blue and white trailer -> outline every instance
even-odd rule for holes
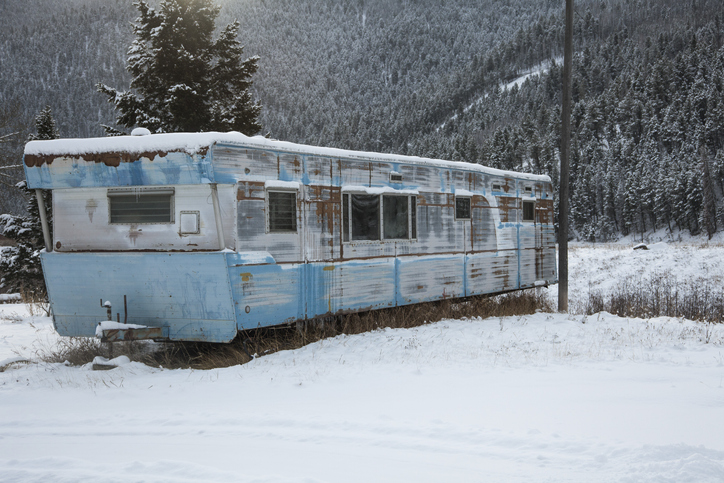
[[[107,320],[106,300],[118,318],[130,328],[104,331],[105,340],[145,338],[193,341],[229,342],[242,330],[277,325],[342,314],[452,298],[503,292],[557,283],[552,187],[549,177],[493,169],[474,164],[307,146],[232,133],[173,134],[33,141],[25,146],[24,167],[28,185],[42,197],[45,189],[52,191],[52,235],[44,216],[46,248],[41,256],[56,331],[63,336],[94,336],[99,322]]]

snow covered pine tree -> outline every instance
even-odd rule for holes
[[[243,49],[236,37],[240,24],[236,21],[226,26],[214,42],[212,35],[220,7],[209,0],[162,0],[157,11],[144,0],[133,3],[141,13],[133,27],[136,38],[129,49],[126,69],[133,75],[129,91],[120,92],[104,84],[97,84],[98,91],[104,94],[120,113],[117,118],[117,124],[130,128],[137,126],[146,128],[153,132],[239,131],[248,135],[256,134],[261,127],[258,121],[261,105],[253,101],[250,93],[251,77],[257,70],[258,56],[242,60]],[[113,127],[103,126],[109,134],[120,134]]]
[[[35,191],[27,188],[26,181],[21,181],[16,186],[28,201],[27,206],[28,213],[25,217],[6,214],[0,215],[0,225],[5,236],[15,241],[17,245],[5,250],[0,260],[0,273],[2,277],[0,288],[4,290],[22,293],[26,300],[37,301],[46,299],[46,292],[39,253],[44,247],[44,241],[37,199]],[[27,140],[44,140],[57,139],[59,135],[50,107],[46,107],[35,117],[35,123],[37,134],[31,134]],[[50,227],[52,232],[52,218],[50,192],[46,190],[44,199]]]

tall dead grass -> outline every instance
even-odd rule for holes
[[[537,311],[554,311],[551,303],[545,296],[536,294],[534,289],[493,296],[483,296],[433,302],[316,319],[285,326],[242,331],[230,344],[218,344],[194,342],[178,342],[161,344],[137,342],[114,343],[113,356],[125,355],[132,359],[155,367],[209,369],[243,364],[257,357],[284,350],[292,350],[323,339],[343,334],[352,335],[383,328],[411,328],[449,318],[496,317],[531,314]],[[108,357],[107,346],[96,339],[82,338],[62,339],[58,346],[40,358],[49,362],[68,362],[74,365],[90,363],[97,355]]]
[[[724,319],[724,289],[721,283],[708,279],[680,280],[669,271],[656,273],[649,277],[631,277],[624,279],[611,293],[591,292],[582,310],[588,315],[604,311],[620,316],[646,318],[663,316],[684,318],[692,320],[715,323],[722,323]]]

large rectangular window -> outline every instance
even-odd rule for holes
[[[286,191],[267,191],[268,201],[268,222],[269,232],[297,232],[296,192]]]
[[[383,200],[384,239],[405,239],[409,238],[409,227],[408,212],[409,196],[392,196],[384,195]]]
[[[380,214],[379,210],[380,204],[380,197],[376,195],[371,195],[351,194],[351,220],[352,240],[380,240]]]
[[[107,194],[109,202],[109,219],[111,224],[152,224],[173,223],[173,200],[174,192],[173,188],[163,189],[129,189],[109,190]]]
[[[344,242],[355,241],[364,241],[406,239],[415,239],[417,235],[416,197],[405,195],[384,195],[350,194],[344,193],[342,197],[342,238]]]

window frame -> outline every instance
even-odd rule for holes
[[[200,234],[201,223],[200,222],[200,211],[184,210],[179,211],[179,235],[182,236],[191,235],[195,235]],[[184,215],[189,215],[195,217],[196,229],[195,231],[183,231],[183,219]]]
[[[347,191],[342,193],[341,200],[341,212],[342,220],[340,229],[342,237],[342,244],[363,244],[387,242],[417,241],[417,194],[387,192],[380,194],[373,194],[362,192]],[[354,239],[354,222],[352,214],[352,196],[375,196],[378,200],[378,239]],[[407,199],[407,237],[401,238],[386,238],[384,226],[384,198],[387,196],[393,196]]]
[[[536,203],[535,200],[522,200],[522,204],[521,209],[522,210],[521,217],[521,221],[526,223],[531,222],[535,222],[535,207]],[[530,209],[532,217],[526,219],[526,205],[531,206],[532,204],[532,208]]]
[[[108,224],[117,226],[124,225],[175,225],[175,189],[172,187],[134,187],[132,188],[113,188],[107,189],[106,194],[108,206]],[[169,195],[169,217],[168,221],[113,221],[113,199],[116,199],[128,196],[134,196],[139,197],[149,195]]]
[[[266,232],[268,234],[298,234],[300,222],[299,217],[298,203],[299,195],[298,190],[294,189],[275,188],[265,188],[265,208],[266,214],[265,218]],[[272,229],[272,222],[271,218],[272,214],[271,205],[271,194],[278,194],[292,194],[294,197],[294,211],[293,222],[294,226],[293,230],[283,229]]]
[[[472,197],[468,196],[455,196],[454,219],[456,221],[468,221],[472,220]],[[467,205],[468,217],[458,217],[458,200],[463,201],[467,201]]]

